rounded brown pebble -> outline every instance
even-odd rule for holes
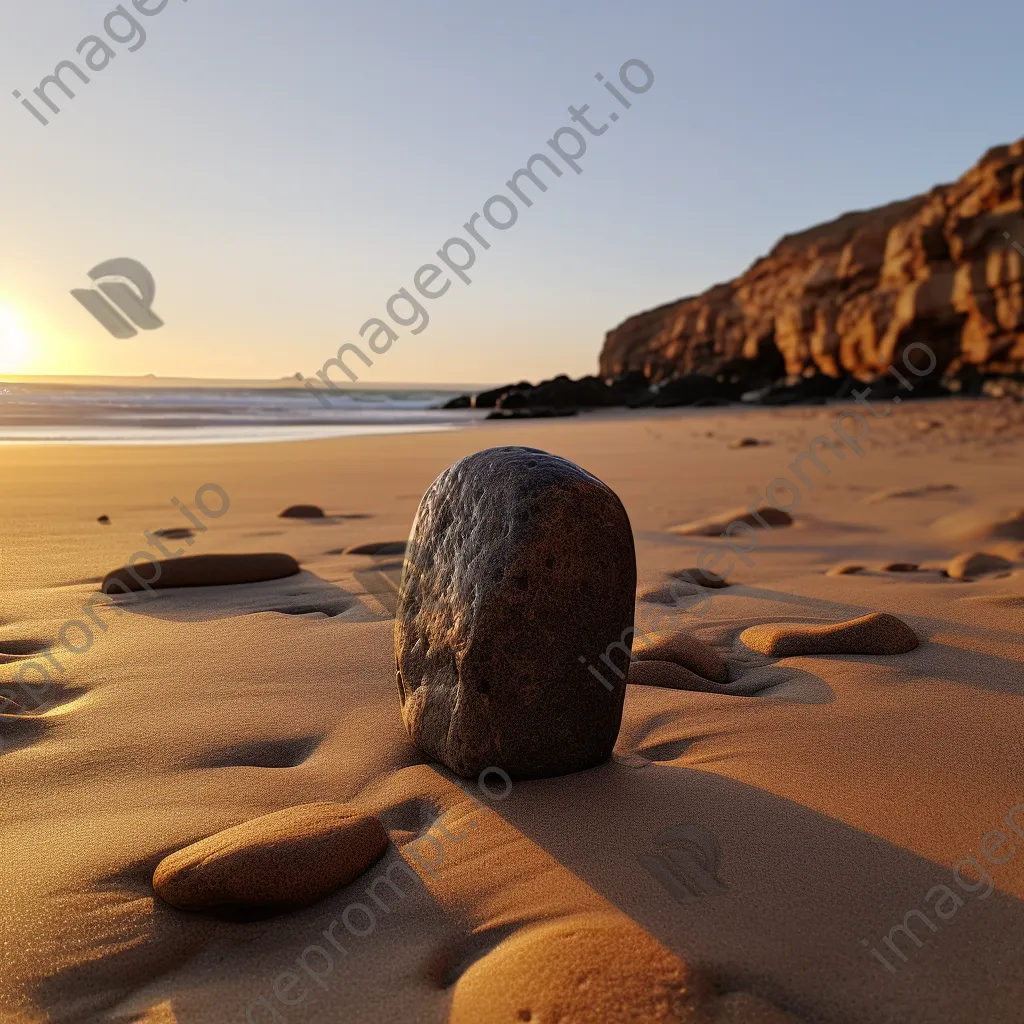
[[[273,580],[297,574],[301,570],[298,563],[291,555],[276,553],[255,554],[217,554],[189,556],[152,562],[140,561],[131,573],[126,567],[114,570],[107,574],[101,586],[103,593],[109,593],[108,586],[116,585],[115,592],[140,591],[145,588],[154,589],[245,584]]]
[[[302,504],[290,506],[279,514],[279,518],[297,518],[302,519],[325,518],[325,513],[323,509],[316,505]]]
[[[694,634],[680,630],[665,636],[654,634],[634,636],[633,659],[671,662],[689,670],[709,680],[725,684],[728,680],[728,671],[726,663],[717,651]]]
[[[753,437],[744,437],[733,440],[728,447],[732,449],[737,449],[749,447],[770,445],[771,441],[762,441]]]
[[[97,517],[97,522],[101,524],[108,525],[111,523],[109,516],[104,514]]]
[[[838,654],[861,655],[889,655],[906,653],[919,647],[918,636],[902,620],[888,613],[871,613],[862,617],[845,622],[821,625],[786,623],[763,624],[748,628],[741,633],[740,639],[749,648],[762,654],[777,657]]]
[[[855,574],[863,571],[865,567],[861,565],[852,563],[841,563],[828,570],[825,575],[834,576]]]
[[[721,589],[731,585],[726,579],[698,568],[694,567],[674,571],[668,574],[674,578],[709,589]]]
[[[522,928],[468,968],[455,984],[448,1024],[545,1024],[556,1021],[560,1024],[712,1024],[711,1009],[716,1001],[714,987],[702,973],[689,966],[622,914],[594,912]]]
[[[969,580],[981,575],[1013,569],[1013,563],[999,555],[986,552],[968,552],[959,554],[948,563],[946,570],[948,577],[959,580]]]
[[[628,674],[628,683],[632,684],[701,692],[728,694],[732,693],[727,684],[712,681],[680,665],[670,661],[645,659],[632,662]]]
[[[350,806],[324,802],[296,806],[258,817],[200,840],[162,859],[153,876],[153,888],[169,904],[183,910],[202,910],[220,906],[244,906],[283,910],[310,905],[359,876],[386,852],[389,841],[387,832],[375,817],[354,813]]]
[[[682,535],[717,536],[723,534],[732,523],[744,524],[756,529],[769,529],[782,526],[789,526],[794,522],[791,515],[770,505],[761,505],[753,512],[745,508],[735,509],[717,516],[669,527],[669,532]]]

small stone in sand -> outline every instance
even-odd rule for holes
[[[602,482],[568,460],[531,448],[498,447],[471,454],[442,473],[423,496],[414,522],[396,615],[395,656],[403,719],[413,743],[461,776],[475,776],[491,765],[519,778],[554,776],[593,767],[609,759],[620,727],[632,633],[637,570],[629,518],[617,496]],[[610,691],[588,672],[604,656],[619,659],[615,672],[606,671]]]
[[[1005,571],[1013,568],[1013,563],[999,555],[986,552],[966,552],[955,556],[948,564],[946,570],[948,577],[959,580],[969,580],[982,575]]]
[[[726,684],[712,681],[686,667],[669,660],[640,659],[632,662],[629,669],[628,682],[633,685],[640,685],[700,692],[725,693],[730,692]]]
[[[735,449],[758,446],[766,446],[772,443],[769,441],[762,441],[756,438],[750,437],[744,437],[733,440],[729,445],[730,449]]]
[[[97,522],[105,525],[109,525],[111,521],[109,517],[105,513],[97,518]]]
[[[302,805],[267,814],[211,835],[162,859],[153,876],[153,888],[162,899],[181,910],[203,910],[220,906],[239,906],[280,910],[308,906],[356,878],[384,854],[389,842],[387,833],[375,817],[354,813],[351,807],[327,802]]]
[[[655,634],[634,636],[633,659],[672,662],[710,680],[725,684],[728,680],[727,665],[717,650],[693,634],[680,629],[665,637]]]
[[[789,514],[770,505],[761,505],[754,511],[744,508],[739,508],[718,516],[670,527],[668,532],[682,535],[715,536],[723,534],[731,524],[738,523],[757,529],[770,529],[775,527],[792,525],[794,519]]]
[[[151,589],[247,584],[284,578],[300,572],[300,566],[291,555],[277,553],[257,554],[197,555],[152,562],[139,562],[130,573],[125,567],[107,573],[100,588],[104,593],[117,592],[140,591],[147,587]]]
[[[827,571],[826,575],[832,576],[856,574],[863,571],[865,567],[861,565],[853,563],[840,563]]]
[[[525,926],[476,961],[457,979],[447,1024],[510,1024],[516,1022],[575,1024],[677,1024],[710,1020],[707,1012],[716,999],[714,986],[704,974],[681,960],[622,914],[593,912]]]
[[[670,572],[671,577],[695,584],[701,587],[709,589],[721,589],[731,585],[727,580],[712,573],[706,572],[698,568],[693,567]]]
[[[346,548],[343,554],[350,555],[391,555],[404,554],[407,546],[407,541],[392,541],[388,542],[371,542]]]
[[[844,622],[821,625],[812,625],[792,623],[773,623],[754,626],[742,631],[740,640],[749,648],[765,655],[777,657],[842,654],[857,655],[890,655],[906,653],[917,648],[920,642],[914,631],[900,619],[888,613],[871,613],[862,617]]]
[[[905,562],[892,562],[886,563],[879,567],[879,571],[884,572],[916,572],[919,568],[918,564]]]
[[[290,506],[279,514],[279,518],[293,518],[304,519],[325,518],[325,512],[319,506],[304,504]]]
[[[169,539],[185,539],[194,536],[193,531],[189,528],[179,527],[181,528],[165,528],[154,531],[154,535]]]

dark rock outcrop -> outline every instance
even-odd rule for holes
[[[440,474],[422,498],[412,530],[400,590],[395,629],[396,670],[403,717],[410,737],[427,755],[466,777],[495,765],[514,777],[554,776],[593,767],[609,758],[620,727],[633,618],[636,570],[632,531],[622,503],[605,484],[565,459],[532,448],[498,447],[471,454]],[[610,671],[608,688],[585,667],[619,643],[626,647],[619,677]]]
[[[937,357],[934,375],[958,375],[966,391],[980,394],[980,374],[1012,374],[1024,371],[1024,249],[1024,147],[1024,140],[994,148],[954,184],[937,186],[926,194],[870,210],[846,214],[833,221],[781,239],[769,255],[756,261],[741,277],[700,294],[631,317],[606,335],[599,371],[605,377],[640,371],[656,382],[698,375],[715,378],[728,371],[750,383],[809,373],[830,378],[810,386],[810,394],[779,393],[775,402],[820,400],[849,373],[865,380],[883,372],[915,342],[925,342]],[[927,366],[925,353],[916,348],[909,357],[922,369]]]

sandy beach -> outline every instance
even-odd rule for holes
[[[553,979],[532,974],[530,1016],[504,1016],[502,963],[541,964],[551,922],[634,923],[722,994],[682,1021],[962,1024],[1022,1020],[1016,951],[1024,937],[1024,789],[1020,783],[1024,549],[1021,405],[999,401],[943,400],[892,408],[850,446],[832,430],[842,408],[699,409],[597,414],[545,422],[489,423],[449,432],[267,444],[179,447],[14,446],[5,450],[3,573],[0,579],[0,691],[19,706],[0,718],[3,801],[0,1006],[3,1020],[22,1022],[421,1021],[579,1021],[543,1009]],[[712,550],[730,585],[673,610],[673,628],[706,640],[727,664],[732,693],[629,685],[614,757],[599,768],[554,778],[510,780],[492,772],[482,788],[427,760],[404,731],[394,672],[394,614],[401,553],[344,554],[352,546],[406,540],[423,491],[462,456],[496,445],[525,445],[566,457],[607,483],[626,506],[636,543],[638,636],[672,576]],[[382,860],[306,910],[249,919],[176,910],[153,893],[153,871],[164,857],[218,831],[280,809],[321,801],[353,805],[380,819],[391,842]],[[102,580],[156,538],[172,554],[290,554],[302,572],[263,582],[160,590],[94,601]],[[752,625],[841,623],[877,611],[897,616],[920,638],[918,649],[897,655],[762,655],[739,639]],[[734,543],[671,529],[761,502],[792,503],[780,479],[799,485],[790,526],[738,533]],[[996,550],[1009,567],[960,581],[942,571],[958,553]],[[824,435],[844,454],[817,449],[827,472],[798,456]],[[616,967],[638,977],[652,960],[639,947]],[[320,505],[325,519],[279,518],[295,503]],[[829,575],[842,562],[863,570]]]

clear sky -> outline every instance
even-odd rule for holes
[[[113,0],[11,0],[0,8],[0,372],[274,378],[300,371],[310,377],[403,287],[415,294],[413,275],[494,194],[508,191],[504,183],[570,119],[567,107],[587,104],[601,136],[588,136],[579,176],[553,155],[563,172],[505,232],[483,224],[491,249],[478,248],[469,286],[455,276],[443,297],[422,301],[431,321],[419,334],[398,327],[399,339],[360,373],[362,381],[502,381],[593,372],[604,333],[629,315],[736,275],[784,234],[845,212],[899,198],[958,176],[989,147],[1024,135],[1021,107],[1023,8],[1018,0],[859,0],[855,3],[814,0],[635,0],[434,0],[171,0],[151,17],[132,12],[147,34],[143,46],[124,17],[110,22],[116,42],[102,28]],[[124,340],[112,337],[69,293],[89,285],[88,270],[115,256],[140,260],[156,278],[154,310],[166,325]],[[86,66],[75,48],[93,33],[104,36],[116,56],[85,85],[66,72],[76,98],[49,89],[61,109],[45,127],[19,104],[64,59]],[[655,84],[626,110],[593,76],[619,84],[619,66],[635,57],[653,70]],[[92,42],[81,51],[101,64],[105,56]],[[161,0],[135,0],[153,12]]]

